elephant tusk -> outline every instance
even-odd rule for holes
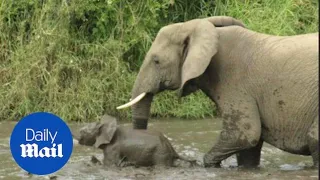
[[[143,93],[142,93],[138,96],[129,102],[123,105],[117,107],[117,109],[123,109],[131,106],[135,104],[141,100],[146,94],[145,92]]]

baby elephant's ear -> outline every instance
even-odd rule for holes
[[[94,145],[97,149],[98,148],[102,145],[109,144],[111,141],[114,135],[117,128],[117,122],[116,118],[109,116],[103,116],[100,123],[99,132],[96,138],[96,141]]]

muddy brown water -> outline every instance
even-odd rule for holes
[[[318,179],[318,170],[310,168],[312,164],[311,157],[295,155],[287,153],[265,143],[263,147],[260,168],[249,170],[238,168],[234,155],[222,162],[222,168],[213,168],[191,167],[186,166],[166,168],[161,167],[147,168],[140,167],[140,168],[131,167],[121,168],[96,166],[89,163],[92,155],[102,159],[102,151],[94,149],[90,147],[81,146],[75,143],[73,153],[67,164],[59,171],[49,176],[30,176],[18,166],[12,158],[9,146],[9,142],[10,136],[15,124],[14,122],[0,122],[0,179],[50,179],[50,177],[55,176],[59,179],[69,180],[86,179],[95,180],[110,179],[121,180],[138,179],[220,179],[226,180],[229,179],[279,179],[283,180],[306,179]],[[196,158],[201,164],[203,155],[211,148],[217,138],[221,128],[221,120],[217,119],[195,120],[180,120],[176,119],[166,120],[151,120],[148,127],[163,132],[169,139],[178,153],[191,158]],[[73,131],[84,125],[71,123],[69,126]],[[124,126],[132,126],[128,122]]]

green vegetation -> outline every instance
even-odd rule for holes
[[[47,111],[55,113],[68,121],[80,120],[85,121],[91,121],[105,113],[128,119],[131,114],[130,109],[118,111],[114,108],[128,101],[134,80],[145,54],[157,32],[162,26],[195,18],[219,15],[225,15],[232,16],[243,21],[249,28],[256,31],[278,35],[291,35],[318,31],[318,0],[218,0],[214,1],[196,0],[162,0],[158,1],[146,0],[142,1],[126,0],[40,0],[22,0],[16,1],[0,0],[0,105],[0,120],[17,120],[29,113],[37,111]],[[213,115],[212,103],[203,93],[199,92],[179,100],[173,91],[162,93],[156,97],[152,107],[153,116],[163,117],[200,118]]]

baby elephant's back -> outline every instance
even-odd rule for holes
[[[146,166],[159,164],[171,166],[173,164],[173,160],[177,158],[177,155],[170,143],[168,139],[160,132],[148,130],[136,130],[131,128],[127,130],[127,134],[125,139],[123,142],[123,146],[125,151],[124,153],[130,155],[130,158],[128,155],[128,160],[135,161],[140,165]]]

